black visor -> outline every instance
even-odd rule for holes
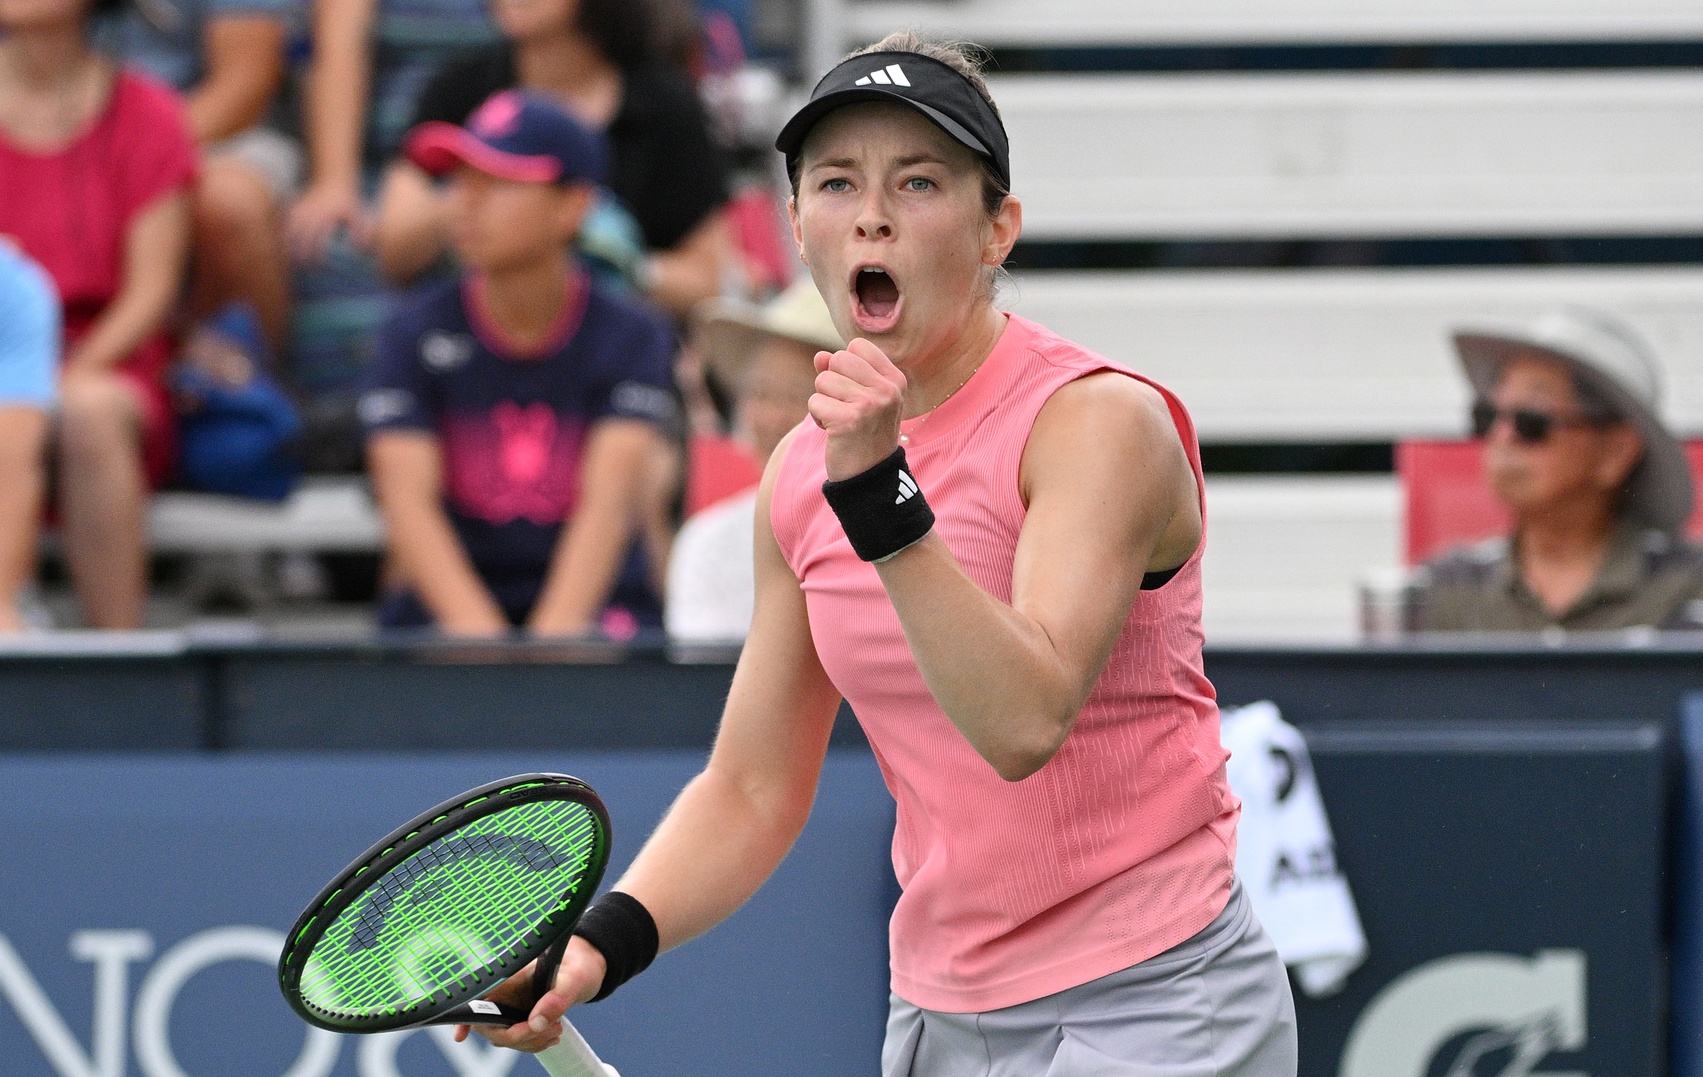
[[[840,63],[817,84],[809,100],[782,128],[775,145],[786,157],[789,173],[795,172],[805,138],[820,119],[837,108],[860,101],[897,101],[916,109],[956,141],[988,160],[1006,187],[1010,187],[1009,142],[1003,125],[991,106],[965,77],[944,63],[912,52],[875,52],[857,56]]]

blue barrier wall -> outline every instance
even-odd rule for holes
[[[0,750],[452,749],[496,745],[526,749],[708,746],[732,675],[734,653],[719,649],[680,663],[663,651],[580,644],[211,643],[162,633],[100,636],[69,645],[51,636],[0,649]],[[1646,646],[1605,646],[1600,640],[1557,647],[1472,649],[1428,644],[1369,648],[1208,648],[1206,670],[1226,704],[1272,698],[1297,725],[1329,721],[1640,721],[1675,727],[1683,695],[1703,689],[1703,642],[1693,635]],[[862,742],[854,723],[841,723],[834,736],[845,747]]]
[[[131,749],[193,751],[207,747],[211,712],[206,669],[175,655],[73,656],[53,657],[5,656],[0,663],[0,751],[42,751]]]
[[[706,750],[731,666],[522,648],[174,648],[155,652],[0,657],[0,748],[158,748],[136,755],[0,755],[0,1077],[503,1077],[515,1059],[449,1051],[430,1033],[301,1054],[305,1032],[277,999],[263,958],[317,887],[373,837],[428,804],[495,775],[545,767],[582,774],[608,796],[616,818],[618,860],[628,856]],[[1209,663],[1227,701],[1274,698],[1309,736],[1344,864],[1366,921],[1373,957],[1336,999],[1301,1002],[1304,1077],[1362,1077],[1343,1068],[1343,1052],[1408,990],[1460,975],[1538,993],[1525,1025],[1506,1012],[1431,1015],[1444,1042],[1408,1045],[1428,1059],[1375,1077],[1482,1077],[1516,1054],[1515,1035],[1550,1036],[1538,1070],[1643,1077],[1664,1072],[1666,821],[1671,800],[1662,731],[1677,728],[1680,697],[1703,686],[1703,649],[1599,652],[1213,651]],[[884,918],[894,893],[886,852],[892,809],[865,749],[834,753],[810,831],[771,885],[734,921],[676,954],[581,1021],[628,1077],[724,1071],[731,1056],[751,1075],[873,1073],[885,1000]],[[1703,889],[1694,878],[1676,899],[1675,1059],[1703,1057]],[[289,749],[457,749],[498,744],[511,754],[268,754]],[[1691,718],[1693,813],[1703,814],[1703,713]],[[1487,1052],[1476,1069],[1452,1071],[1466,1052]],[[188,899],[176,894],[183,879],[204,880]],[[1678,844],[1703,855],[1698,836]]]
[[[1686,698],[1681,724],[1682,778],[1676,811],[1676,836],[1673,860],[1673,885],[1671,891],[1673,993],[1672,1054],[1674,1077],[1703,1077],[1703,692]]]
[[[446,1048],[432,1032],[355,1039],[310,1032],[281,1000],[272,967],[283,933],[320,886],[377,837],[431,804],[493,777],[540,768],[573,773],[591,782],[609,804],[615,831],[611,883],[679,788],[701,765],[701,753],[677,752],[418,756],[240,756],[215,759],[82,756],[0,760],[0,1072],[9,1077],[496,1077],[543,1072],[514,1053]],[[886,1013],[886,916],[895,893],[888,858],[892,807],[868,754],[831,753],[812,820],[790,857],[755,900],[721,928],[670,955],[611,1000],[575,1011],[576,1022],[607,1059],[634,1077],[697,1077],[715,1073],[865,1075],[875,1072]]]
[[[1667,975],[1662,918],[1666,837],[1666,745],[1661,727],[1611,723],[1592,728],[1484,722],[1413,724],[1363,723],[1310,727],[1307,732],[1312,759],[1335,833],[1337,858],[1353,889],[1369,944],[1369,958],[1337,996],[1316,1000],[1296,996],[1304,1077],[1481,1077],[1549,1073],[1617,1077],[1653,1077],[1664,1072]]]
[[[428,805],[490,777],[543,767],[580,774],[604,794],[615,820],[617,873],[702,757],[695,751],[554,754],[113,756],[0,757],[0,1073],[10,1077],[495,1077],[538,1072],[518,1057],[446,1045],[437,1032],[355,1040],[309,1033],[278,997],[271,968],[284,930],[320,885],[376,836]],[[1371,947],[1370,959],[1332,999],[1299,999],[1303,1077],[1485,1077],[1528,1050],[1535,1071],[1654,1077],[1662,1072],[1664,747],[1661,728],[1620,723],[1592,729],[1485,723],[1415,727],[1386,723],[1312,728],[1313,759]],[[885,919],[894,894],[887,853],[892,807],[866,752],[832,752],[806,835],[760,895],[725,926],[673,953],[611,1000],[575,1012],[584,1032],[629,1077],[738,1073],[761,1077],[875,1073],[885,1004]]]

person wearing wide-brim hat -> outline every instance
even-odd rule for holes
[[[1694,509],[1694,484],[1683,447],[1661,421],[1659,366],[1648,344],[1622,321],[1597,311],[1567,306],[1525,323],[1460,326],[1452,333],[1456,351],[1475,392],[1473,431],[1484,441],[1486,478],[1514,520],[1509,536],[1447,554],[1421,572],[1418,619],[1426,629],[1449,631],[1612,630],[1638,626],[1678,629],[1703,627],[1703,554],[1683,541],[1683,530]]]
[[[804,277],[761,306],[737,300],[711,300],[695,312],[695,340],[704,356],[709,377],[733,400],[735,426],[758,460],[766,462],[787,433],[805,419],[816,376],[813,360],[818,351],[838,351],[845,345],[811,279]],[[671,640],[704,643],[743,640],[749,629],[754,608],[753,531],[758,491],[753,488],[705,507],[686,521],[675,540],[669,561],[665,625]]]
[[[767,354],[784,346],[787,359],[801,354],[813,380],[815,351],[838,351],[845,343],[812,281],[803,277],[765,303],[757,304],[735,299],[712,300],[700,306],[694,316],[696,339],[704,354],[709,376],[737,402],[752,388],[760,390]],[[771,440],[766,436],[770,431],[748,430],[759,459],[766,460],[782,435],[804,417],[803,410]],[[751,416],[736,416],[736,422],[748,422]]]

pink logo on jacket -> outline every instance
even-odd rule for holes
[[[540,525],[559,523],[571,515],[577,503],[580,455],[584,432],[583,423],[563,419],[545,403],[518,404],[506,401],[497,404],[487,415],[454,416],[445,424],[443,448],[450,501],[463,513],[501,525],[521,518]]]

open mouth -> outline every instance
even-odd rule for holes
[[[862,331],[873,333],[890,331],[897,323],[902,301],[899,286],[888,270],[878,266],[862,266],[854,274],[852,293],[854,320]]]

